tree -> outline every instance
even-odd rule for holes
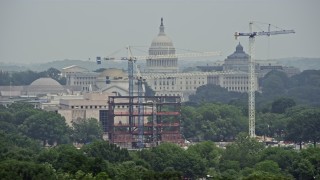
[[[56,176],[55,171],[50,164],[38,164],[33,162],[29,162],[13,160],[8,160],[0,162],[0,175],[1,179],[45,179],[52,180],[56,179]]]
[[[288,111],[289,120],[287,126],[287,132],[286,139],[289,140],[293,141],[300,144],[300,150],[302,147],[302,142],[305,141],[313,141],[315,147],[317,142],[320,140],[320,131],[318,127],[319,127],[320,123],[320,110],[315,108],[295,108],[296,111],[294,113],[290,113],[293,111]]]
[[[222,152],[213,142],[209,141],[204,141],[188,147],[187,152],[195,154],[201,157],[206,163],[206,167],[213,167],[217,168],[219,163],[219,159]]]
[[[280,170],[279,165],[275,162],[271,160],[265,160],[260,162],[255,165],[255,169],[256,171],[260,171],[267,172],[275,174],[280,174]]]
[[[264,96],[273,97],[275,97],[283,95],[290,84],[290,81],[286,74],[283,72],[275,70],[274,70],[272,71],[271,71],[262,78],[260,84],[262,88],[262,92]]]
[[[305,159],[309,161],[313,166],[315,168],[314,170],[314,174],[316,178],[314,179],[319,179],[320,177],[320,148],[306,148],[308,149],[303,149],[300,154],[301,155],[301,159]]]
[[[183,128],[182,131],[184,136],[189,139],[200,140],[225,141],[233,140],[238,133],[242,131],[245,131],[247,127],[246,122],[246,118],[242,115],[242,111],[234,106],[230,105],[214,104],[210,103],[206,103],[196,108],[187,106],[182,108],[182,124]]]
[[[145,87],[145,96],[155,96],[155,93],[152,89],[148,84],[148,83],[144,81],[143,83]]]
[[[284,130],[285,132],[287,122],[285,117],[284,114],[268,113],[257,113],[256,120],[256,134],[260,136],[277,137],[282,137]]]
[[[263,180],[290,180],[293,178],[291,177],[287,177],[280,174],[274,174],[269,172],[259,171],[254,171],[253,173],[248,176],[242,179],[247,180],[258,180],[256,179]]]
[[[32,161],[36,155],[40,152],[40,143],[19,133],[15,131],[11,132],[7,132],[0,130],[0,161],[11,159],[14,159],[22,161]]]
[[[296,87],[297,86],[302,86],[300,87],[307,86],[311,86],[320,87],[320,70],[306,70],[301,73],[293,76],[292,77],[292,86]]]
[[[260,160],[258,161],[262,162],[265,161],[270,160],[277,163],[283,172],[288,171],[288,170],[291,166],[295,160],[299,158],[299,156],[298,152],[293,149],[287,149],[279,147],[269,147],[260,152]]]
[[[102,127],[98,121],[99,120],[97,120],[93,118],[88,118],[90,119],[80,119],[76,122],[73,122],[73,127],[72,136],[74,141],[78,143],[84,143],[84,144],[92,142],[96,140],[102,140],[102,136],[103,132]]]
[[[60,145],[50,149],[43,149],[38,158],[38,162],[42,163],[47,162],[51,164],[58,171],[69,172],[73,174],[80,170],[85,171],[83,172],[88,172],[89,166],[88,168],[89,161],[88,157],[80,150],[76,149],[73,145]]]
[[[186,177],[190,178],[203,177],[206,171],[205,162],[197,155],[191,152],[186,151],[180,147],[175,144],[167,143],[162,143],[162,144],[149,150],[144,150],[137,152],[140,158],[145,160],[145,161],[149,162],[153,170],[160,172],[164,171],[168,167],[172,167],[173,170],[181,172]]]
[[[190,95],[189,97],[189,101],[198,103],[198,104],[206,102],[215,103],[228,103],[232,101],[245,101],[246,95],[245,93],[234,92],[230,91],[230,92],[225,88],[219,87],[221,86],[210,84],[208,84],[206,85],[198,87],[195,95]]]
[[[0,121],[2,122],[13,123],[14,119],[13,115],[9,112],[0,112]]]
[[[44,146],[48,143],[49,145],[53,145],[55,143],[59,144],[68,142],[68,134],[69,128],[66,123],[64,118],[59,114],[53,112],[49,112],[41,111],[31,116],[24,121],[22,125],[19,126],[22,132],[23,132],[28,136],[35,139],[41,140]]]
[[[296,104],[294,100],[290,98],[286,98],[282,97],[283,98],[280,98],[274,101],[272,104],[271,112],[274,113],[280,113],[280,114],[285,112],[287,108],[290,108],[296,105]]]
[[[57,70],[59,69],[53,68],[52,67],[50,68],[46,71],[42,72],[44,74],[40,76],[43,77],[49,77],[57,81],[62,85],[65,85],[66,83],[66,79],[65,77],[61,77],[61,71]],[[39,74],[41,74],[40,72]]]
[[[246,133],[240,133],[236,138],[235,142],[227,146],[226,145],[226,150],[224,152],[221,157],[221,162],[227,161],[229,160],[234,161],[238,161],[241,169],[245,167],[251,167],[259,161],[259,154],[264,148],[264,144],[260,143],[253,138],[249,137]]]
[[[18,72],[12,73],[12,75],[11,79],[12,85],[29,85],[34,81],[40,77],[38,73],[28,70],[29,71]]]
[[[92,157],[99,158],[106,160],[112,163],[122,162],[131,160],[131,158],[127,149],[122,149],[116,145],[115,144],[111,144],[108,142],[101,140],[103,141],[96,141],[82,147],[82,151],[86,153],[88,157]]]
[[[181,120],[182,128],[182,132],[185,138],[190,139],[192,138],[195,139],[197,138],[200,139],[199,135],[201,134],[201,127],[200,129],[201,124],[202,116],[199,112],[198,113],[196,108],[188,106],[183,106],[182,109],[182,122]]]
[[[314,179],[315,172],[314,171],[314,166],[306,159],[301,159],[293,162],[291,171],[290,171],[295,178],[300,180],[309,179]]]

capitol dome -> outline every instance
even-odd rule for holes
[[[161,24],[159,29],[160,29],[158,36],[153,39],[151,45],[151,47],[157,46],[158,47],[165,46],[169,46],[173,47],[173,44],[171,38],[166,35],[164,31],[163,18],[161,18]]]
[[[147,59],[146,62],[146,67],[145,72],[148,73],[173,73],[178,72],[178,66],[177,57],[173,56],[175,55],[175,49],[172,42],[171,38],[166,35],[164,31],[163,17],[162,19],[161,17],[161,22],[158,35],[152,40],[151,45],[149,49],[149,53],[150,57],[158,56],[162,56],[163,57],[151,58]]]

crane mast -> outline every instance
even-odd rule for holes
[[[129,103],[129,122],[130,126],[129,127],[129,131],[130,133],[134,131],[135,130],[130,127],[133,127],[134,122],[133,111],[133,100],[134,78],[134,63],[136,66],[138,90],[138,145],[139,149],[144,147],[144,143],[143,134],[144,128],[143,123],[144,119],[142,115],[144,111],[142,104],[143,102],[143,90],[142,83],[143,79],[145,79],[141,74],[141,73],[135,62],[138,60],[145,59],[171,58],[186,57],[203,57],[216,56],[222,54],[219,52],[211,52],[195,53],[167,55],[135,56],[132,55],[131,47],[127,46],[126,48],[127,52],[127,57],[104,57],[103,60],[119,60],[128,61],[128,68],[129,90],[129,98],[130,96]],[[154,114],[153,119],[153,130],[154,144],[156,140],[156,127],[155,129],[156,123],[156,102],[154,102],[153,107]],[[97,64],[101,64],[101,57],[96,57]]]
[[[236,32],[235,35],[236,40],[239,36],[249,36],[249,62],[248,67],[249,65],[248,73],[249,77],[248,82],[249,80],[248,99],[248,108],[249,128],[249,133],[250,137],[255,137],[255,91],[257,87],[255,82],[256,78],[255,67],[255,59],[254,54],[255,56],[254,50],[255,46],[254,45],[255,40],[255,36],[266,36],[284,34],[295,33],[295,31],[293,30],[284,30],[270,31],[270,28],[271,24],[269,24],[268,29],[268,31],[266,31],[254,32],[252,28],[254,22],[250,22],[249,24],[249,28],[250,32],[248,33],[244,33]]]

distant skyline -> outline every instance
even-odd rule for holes
[[[248,24],[250,20],[269,23],[285,29],[295,29],[295,34],[273,36],[269,38],[263,37],[256,38],[255,55],[256,59],[300,57],[320,58],[320,23],[319,0],[203,0],[174,0],[170,1],[152,0],[61,0],[0,0],[0,63],[44,63],[52,61],[65,59],[84,60],[98,56],[106,56],[127,45],[142,46],[138,48],[144,50],[146,55],[152,40],[159,32],[160,18],[164,18],[165,33],[171,38],[178,53],[188,53],[184,49],[199,51],[221,51],[223,56],[212,58],[218,60],[223,60],[235,51],[236,46],[240,41],[245,50],[248,54],[248,38],[233,39],[235,31],[244,32],[249,32]],[[142,54],[138,51],[134,51],[138,55]],[[267,26],[260,26],[266,30]]]

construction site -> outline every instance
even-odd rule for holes
[[[182,145],[185,142],[181,135],[180,130],[181,126],[180,122],[181,116],[181,100],[180,96],[110,96],[108,100],[109,110],[107,124],[107,132],[109,141],[123,148],[132,149],[136,149],[154,147],[163,142],[169,142]]]

